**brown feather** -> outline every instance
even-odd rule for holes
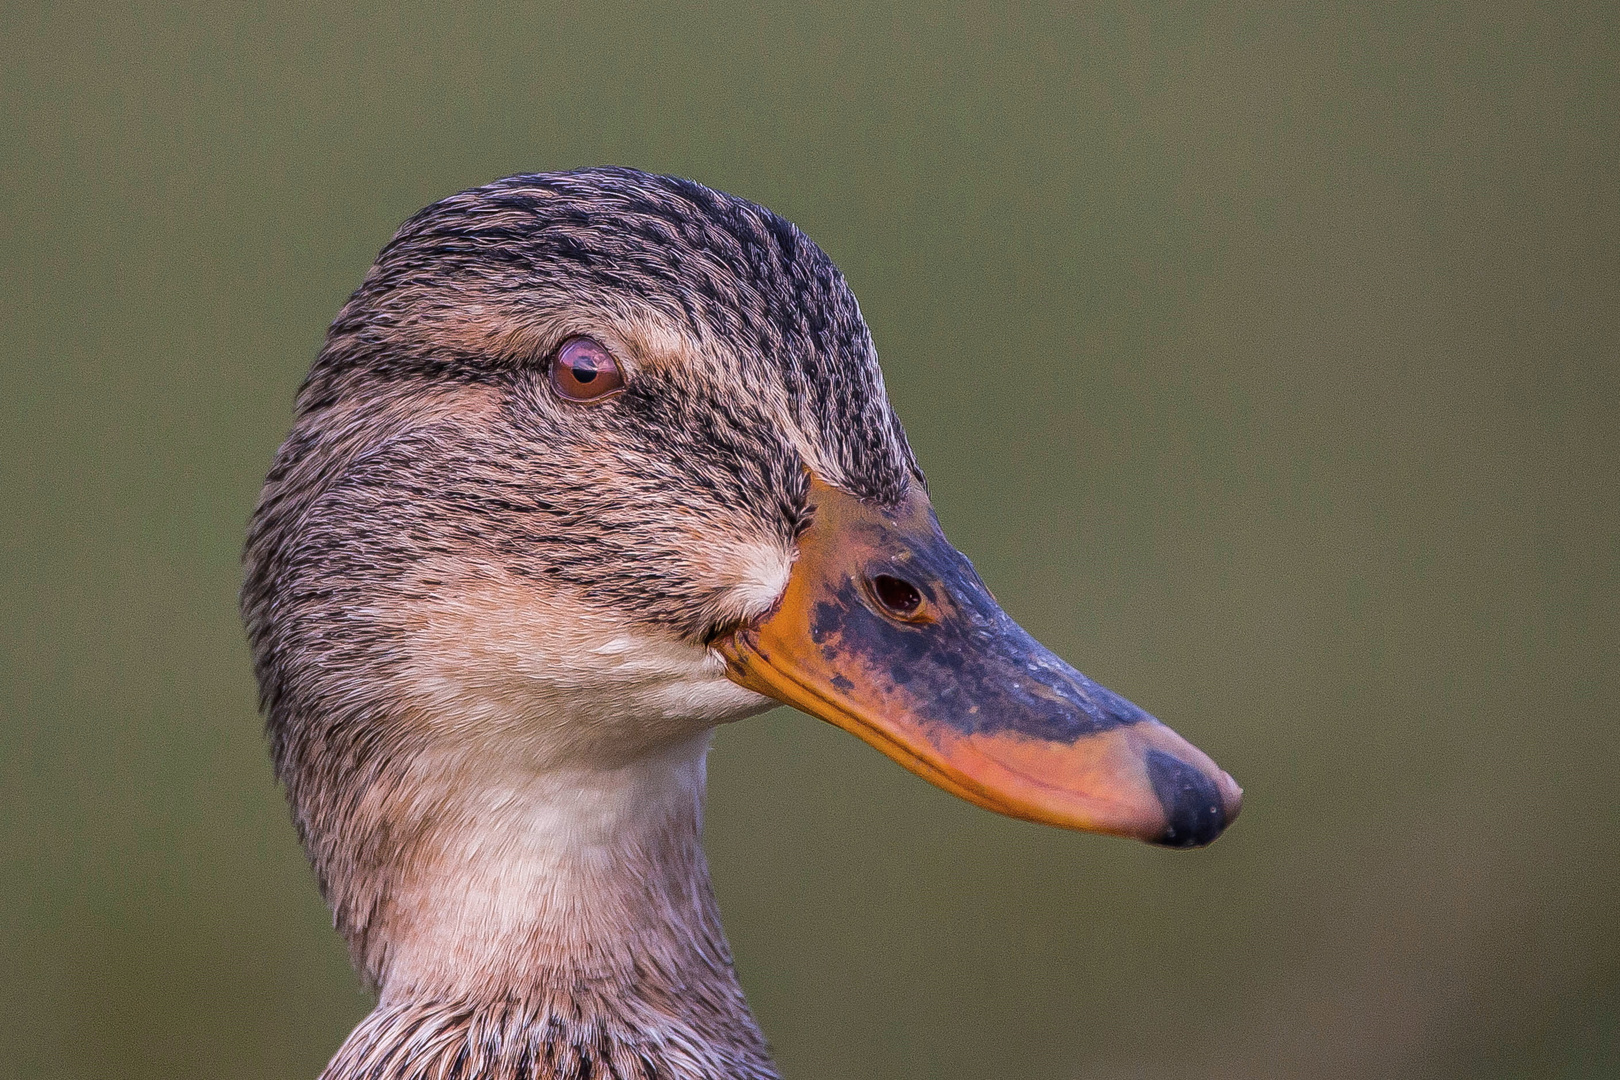
[[[918,471],[885,396],[870,336],[844,279],[816,245],[770,211],[685,181],[614,168],[507,179],[436,203],[402,226],[337,318],[298,399],[294,427],[273,465],[248,534],[243,603],[278,774],[337,925],[382,1000],[328,1067],[330,1079],[412,1077],[772,1077],[770,1060],[736,982],[699,843],[704,759],[710,727],[761,710],[768,702],[730,683],[704,642],[716,629],[762,613],[780,593],[805,523],[809,472],[869,500],[896,501]],[[608,403],[582,407],[549,393],[546,368],[561,341],[576,333],[597,337],[621,364],[627,387]]]

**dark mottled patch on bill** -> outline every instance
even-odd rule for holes
[[[828,655],[858,663],[890,690],[910,699],[910,712],[929,722],[943,724],[964,735],[1011,733],[1067,744],[1083,737],[1152,718],[1145,711],[1086,677],[1054,655],[1001,611],[968,561],[934,529],[932,538],[924,538],[868,569],[904,577],[938,601],[939,617],[921,624],[896,621],[873,610],[856,581],[846,580],[812,608],[811,637]]]

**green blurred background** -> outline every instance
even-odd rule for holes
[[[1614,4],[1200,5],[633,6],[594,2],[562,6],[6,5],[0,191],[0,537],[0,1077],[312,1077],[367,1006],[306,870],[266,761],[235,604],[242,527],[325,325],[398,222],[432,199],[506,174],[611,161],[686,175],[760,201],[796,221],[842,265],[861,300],[944,522],[1014,616],[1086,672],[1142,703],[1213,754],[1248,790],[1244,819],[1211,850],[1179,854],[1005,821],[950,799],[832,728],[782,710],[722,732],[712,762],[711,859],[745,983],[788,1078],[1620,1077],[1620,730],[1620,17]]]

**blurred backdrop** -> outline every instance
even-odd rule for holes
[[[1471,1078],[1620,1076],[1620,729],[1620,422],[1620,18],[1613,3],[1330,5],[665,5],[560,5],[6,5],[0,155],[0,1078],[312,1078],[368,1004],[330,927],[269,772],[235,602],[242,528],[326,324],[398,223],[428,201],[505,174],[608,162],[682,174],[759,201],[797,222],[841,264],[861,300],[944,523],[1013,615],[1077,666],[1163,717],[1229,768],[1248,789],[1243,820],[1209,851],[1177,853],[999,819],[943,795],[836,730],[784,709],[721,732],[712,761],[711,859],[743,979],[788,1078]]]

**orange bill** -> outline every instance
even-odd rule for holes
[[[1087,678],[1039,644],[1001,610],[966,558],[945,540],[925,493],[916,485],[898,507],[881,508],[813,479],[813,523],[803,535],[787,590],[772,613],[715,641],[735,682],[847,729],[935,785],[991,810],[1036,822],[1136,838],[1175,847],[1203,846],[1215,839],[1238,814],[1242,789],[1206,755],[1143,710]]]

